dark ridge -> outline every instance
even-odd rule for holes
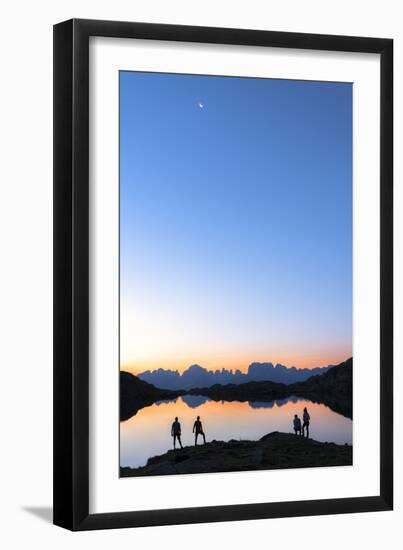
[[[353,387],[352,383],[353,359],[349,358],[348,360],[338,365],[333,367],[323,374],[318,376],[313,376],[304,382],[290,385],[289,389],[296,394],[308,398],[314,402],[323,403],[336,412],[351,419],[353,416],[353,398],[352,393]]]
[[[155,401],[170,399],[174,399],[184,392],[180,391],[162,390],[148,383],[141,380],[132,374],[121,370],[120,375],[120,421],[126,420],[136,414],[140,409],[152,405]]]

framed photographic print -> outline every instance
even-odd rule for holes
[[[393,507],[393,124],[393,43],[391,39],[351,37],[72,19],[54,26],[54,524],[73,530],[81,530],[389,510]]]

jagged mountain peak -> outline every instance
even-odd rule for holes
[[[198,364],[193,364],[187,368],[185,372],[195,372],[202,371],[206,371],[208,370]]]
[[[192,364],[180,374],[178,371],[166,370],[160,368],[153,370],[148,370],[138,375],[139,378],[152,384],[159,388],[168,389],[182,389],[186,390],[196,387],[209,387],[216,384],[226,385],[227,384],[239,384],[251,381],[269,381],[288,384],[297,382],[301,382],[313,375],[322,374],[328,370],[330,366],[311,369],[299,369],[295,367],[287,367],[279,363],[274,366],[272,362],[252,362],[245,373],[241,372],[239,369],[235,370],[223,368],[221,369],[209,370],[198,364]]]

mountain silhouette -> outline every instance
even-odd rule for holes
[[[139,374],[138,378],[153,385],[158,388],[170,390],[187,390],[199,387],[210,387],[217,384],[223,385],[228,384],[243,384],[249,382],[269,381],[279,383],[290,384],[304,381],[313,376],[322,374],[329,370],[333,365],[309,369],[308,368],[300,369],[293,367],[289,367],[279,364],[274,365],[270,362],[264,363],[255,362],[250,364],[246,373],[242,373],[239,369],[235,370],[228,370],[224,368],[220,370],[209,370],[197,364],[192,365],[181,374],[176,370],[172,370],[158,369],[145,371]]]

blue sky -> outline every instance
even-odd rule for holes
[[[194,362],[210,368],[246,368],[251,361],[270,361],[304,367],[339,362],[352,354],[352,84],[245,78],[120,72],[120,125],[121,365],[136,373],[147,368],[185,368]]]

